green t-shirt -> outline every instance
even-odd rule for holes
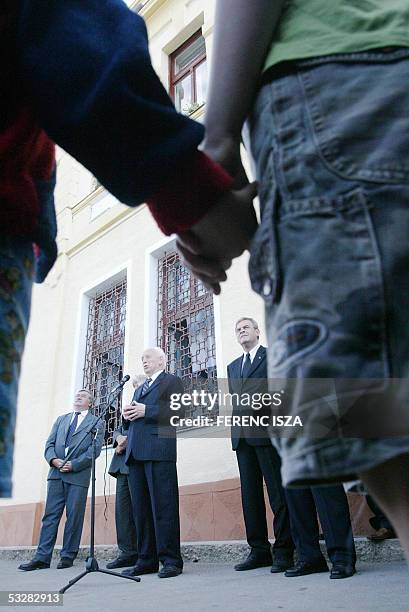
[[[316,57],[333,54],[356,52],[388,46],[400,46],[409,47],[409,0],[290,0],[285,3],[280,20],[274,35],[273,42],[266,61],[265,69],[286,60]]]

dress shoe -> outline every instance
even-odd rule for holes
[[[60,560],[60,561],[57,566],[57,569],[63,569],[68,568],[73,566],[73,560],[68,558],[62,557]]]
[[[355,567],[353,565],[349,565],[341,563],[334,563],[331,570],[330,575],[330,579],[341,579],[350,577],[356,573]]]
[[[160,570],[158,573],[158,577],[161,578],[166,578],[178,576],[178,575],[182,574],[183,570],[181,567],[170,565],[164,565]]]
[[[298,563],[292,568],[286,570],[284,575],[287,577],[295,577],[307,575],[317,573],[328,572],[328,567],[325,560],[317,562],[304,562],[302,561]]]
[[[254,553],[250,553],[246,559],[242,562],[234,566],[235,571],[243,571],[252,570],[260,567],[264,567],[271,566],[272,562],[272,558],[271,555],[267,555],[263,556],[259,555],[255,555]]]
[[[293,568],[294,564],[293,560],[289,559],[276,559],[278,560],[274,560],[270,570],[271,573],[282,573],[286,571],[291,568]]]
[[[159,566],[144,566],[137,563],[137,564],[130,568],[122,571],[121,574],[125,576],[139,576],[144,574],[157,573],[159,568],[157,567]]]
[[[22,564],[17,568],[24,571],[30,571],[40,569],[46,569],[50,567],[50,563],[48,563],[38,560],[32,560],[28,562]]]
[[[396,534],[393,529],[389,528],[385,528],[383,527],[378,530],[376,534],[371,535],[367,537],[367,539],[374,542],[378,542],[382,541],[386,539],[391,539],[396,538]]]
[[[109,569],[113,569],[125,567],[130,567],[135,565],[137,561],[137,557],[129,557],[127,558],[123,557],[119,557],[114,560],[106,564],[106,568]]]

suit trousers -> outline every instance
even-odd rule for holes
[[[323,558],[319,543],[319,528],[317,518],[317,511],[325,539],[328,555],[332,563],[337,562],[355,565],[356,556],[348,503],[344,489],[342,485],[333,486],[296,488],[286,490],[286,495],[290,516],[292,532],[300,561],[320,562]]]
[[[388,518],[370,495],[366,495],[366,501],[369,507],[374,514],[369,520],[370,525],[376,530],[383,528],[390,529],[388,530],[393,530],[393,527]]]
[[[289,514],[286,502],[285,493],[281,481],[280,469],[281,465],[279,456],[273,445],[259,446],[250,445],[243,437],[239,443],[236,452],[240,475],[241,494],[247,541],[253,552],[263,554],[271,550],[269,540],[264,497],[263,478],[266,484],[270,505],[274,515],[273,522],[275,541],[273,545],[274,560],[292,560],[294,548],[294,544],[291,534]]]
[[[49,563],[51,562],[52,554],[56,539],[60,520],[64,510],[64,506],[66,509],[66,520],[63,538],[63,546],[60,554],[61,558],[75,559],[79,548],[83,525],[88,489],[87,487],[66,483],[61,479],[48,480],[48,486],[45,510],[42,521],[42,525],[39,542],[34,559]]]
[[[165,565],[172,565],[183,568],[183,561],[181,556],[180,547],[179,501],[176,463],[172,461],[137,461],[132,458],[129,464],[129,480],[138,544],[138,565],[151,567],[157,566],[159,560]]]
[[[115,521],[116,525],[117,539],[118,547],[121,553],[120,557],[137,557],[137,534],[134,520],[131,497],[127,474],[118,473],[116,477]]]

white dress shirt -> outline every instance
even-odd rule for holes
[[[150,387],[156,379],[164,371],[163,369],[154,373],[152,376],[148,377],[149,378],[151,379],[149,386]]]
[[[77,424],[75,431],[77,431],[78,427],[82,424],[83,420],[85,419],[89,412],[89,410],[84,410],[82,411],[73,411],[72,414],[70,421],[70,426],[75,416],[75,412],[79,412]],[[68,447],[66,447],[65,450],[65,455],[67,455],[68,451]]]

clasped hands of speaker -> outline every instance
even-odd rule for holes
[[[127,420],[132,421],[136,420],[145,416],[145,404],[133,401],[131,404],[125,406],[122,411],[123,417]]]

